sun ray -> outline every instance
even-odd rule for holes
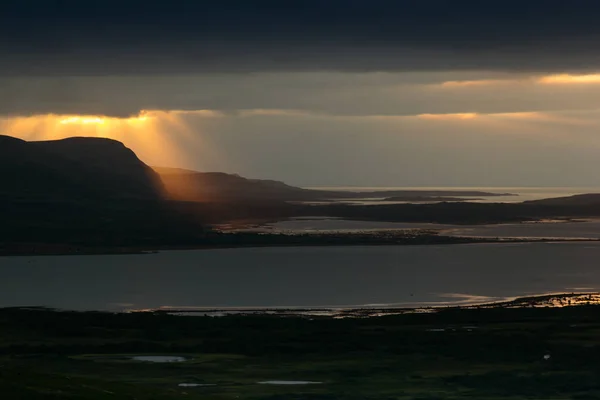
[[[76,136],[93,137],[101,137],[120,141],[137,153],[140,158],[150,164],[172,166],[179,166],[184,158],[182,150],[178,147],[179,137],[185,131],[167,120],[160,120],[161,112],[143,111],[138,115],[125,118],[110,117],[99,115],[62,115],[52,114],[21,117],[15,117],[0,119],[0,133],[17,137],[26,140],[53,140]],[[195,137],[199,136],[186,127],[185,134]]]
[[[106,122],[106,118],[100,117],[88,117],[72,116],[74,117],[69,117],[59,120],[60,125],[61,124],[85,124],[83,125],[92,124],[105,124]]]

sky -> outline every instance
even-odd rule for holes
[[[236,173],[249,177],[275,179],[302,186],[600,186],[600,76],[600,3],[595,0],[485,0],[348,0],[94,1],[7,1],[3,3],[0,22],[0,40],[0,133],[31,140],[45,140],[73,136],[100,136],[121,140],[150,165]]]

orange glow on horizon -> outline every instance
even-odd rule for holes
[[[557,74],[533,77],[527,77],[512,79],[502,79],[462,80],[446,81],[438,84],[432,85],[433,87],[450,88],[469,88],[474,87],[506,85],[510,84],[517,85],[540,84],[596,84],[600,83],[600,73],[588,74],[571,74],[565,73],[563,74]]]
[[[106,123],[106,119],[103,117],[86,117],[75,116],[71,117],[68,117],[60,120],[59,123],[64,124],[102,124]]]
[[[511,129],[519,130],[528,124],[537,123],[555,124],[577,126],[588,126],[594,122],[581,119],[576,116],[562,115],[558,113],[535,111],[529,112],[484,113],[463,113],[441,114],[421,114],[416,117],[420,119],[435,121],[444,121],[448,123],[465,121],[470,123],[473,122],[488,124],[502,125],[507,123],[516,124]]]
[[[446,81],[441,84],[442,87],[461,87],[482,86],[493,85],[505,83],[510,82],[503,80],[468,80],[464,81]]]
[[[184,153],[180,151],[180,141],[185,140],[200,140],[188,128],[177,113],[158,111],[143,111],[138,115],[125,118],[112,117],[100,115],[60,115],[52,114],[0,119],[0,133],[30,141],[57,140],[75,136],[108,138],[119,141],[134,151],[140,159],[151,165],[168,166],[178,166],[187,164]]]
[[[416,116],[421,119],[436,120],[468,120],[473,119],[478,117],[478,113],[450,113],[446,114],[420,114]]]
[[[74,124],[87,125],[91,124],[102,125],[108,123],[119,121],[124,121],[129,123],[146,121],[148,119],[147,112],[141,112],[138,116],[125,118],[121,118],[101,116],[81,116],[77,115],[69,116],[61,116],[62,119],[58,120],[60,124]]]
[[[541,78],[537,81],[543,84],[581,84],[590,83],[595,84],[600,83],[600,74],[570,75],[572,74],[559,74],[555,75],[550,75]]]

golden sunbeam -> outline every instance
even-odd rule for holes
[[[202,170],[210,169],[217,167],[224,170],[231,168],[235,169],[234,161],[227,157],[218,148],[213,142],[211,136],[206,130],[210,130],[211,121],[217,121],[224,116],[222,113],[210,110],[184,111],[175,111],[155,111],[157,128],[162,131],[172,132],[178,139],[178,145],[183,149],[188,149],[197,148],[201,149],[201,153],[195,154],[192,152],[184,152],[180,155],[185,157],[179,165],[193,165]],[[202,132],[198,132],[197,125],[201,123],[204,128]]]
[[[101,137],[119,141],[131,149],[145,162],[151,165],[174,166],[180,166],[185,165],[185,158],[180,145],[181,136],[190,134],[188,130],[182,129],[182,122],[164,118],[163,112],[143,111],[139,115],[126,118],[121,118],[98,115],[58,115],[52,114],[0,119],[0,133],[31,141],[42,140],[54,140],[77,136],[90,137]]]
[[[71,117],[68,117],[60,120],[59,123],[64,124],[102,124],[106,123],[106,119],[102,117],[84,117],[75,116]]]
[[[558,74],[556,75],[551,75],[542,77],[538,79],[538,82],[544,84],[595,84],[600,83],[600,74],[570,75],[572,74]]]

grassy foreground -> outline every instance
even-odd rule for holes
[[[184,317],[158,313],[138,313],[126,314],[59,312],[41,309],[0,309],[0,398],[5,399],[286,399],[421,399],[599,399],[600,392],[600,307],[583,305],[563,308],[498,308],[448,309],[435,313],[392,315],[383,317],[334,319],[329,317],[271,316]],[[186,362],[163,364],[133,361],[130,355],[170,355],[187,357]],[[297,380],[322,382],[322,384],[282,386],[258,384],[269,380]],[[215,386],[179,387],[180,383],[210,384]]]

